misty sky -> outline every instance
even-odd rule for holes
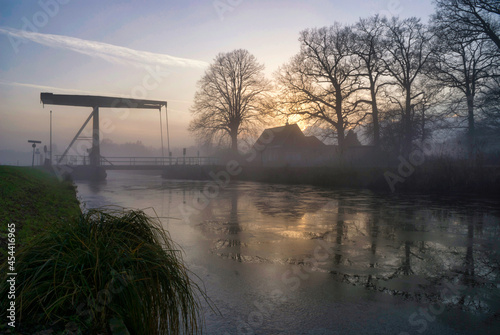
[[[196,83],[202,76],[205,68],[219,52],[226,52],[239,48],[247,49],[265,64],[268,77],[299,51],[298,34],[302,29],[330,25],[336,21],[348,24],[373,14],[394,15],[402,17],[417,16],[426,21],[433,10],[432,0],[315,0],[311,1],[281,0],[276,1],[246,0],[195,1],[191,0],[96,1],[92,0],[46,0],[36,1],[0,0],[0,150],[30,150],[28,139],[42,140],[47,145],[49,141],[49,111],[53,109],[53,141],[61,147],[66,146],[91,112],[89,108],[57,106],[42,106],[39,100],[40,92],[121,96],[168,101],[171,145],[175,148],[195,144],[187,129],[191,117],[189,110],[196,88]],[[154,110],[131,110],[129,114],[101,108],[101,121],[105,118],[110,125],[103,137],[120,143],[140,140],[148,146],[160,147],[159,112]]]

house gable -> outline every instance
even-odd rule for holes
[[[273,166],[282,166],[291,165],[296,166],[308,164],[313,156],[319,154],[316,149],[326,148],[326,145],[314,136],[305,136],[297,124],[293,124],[272,128],[266,129],[261,135],[254,145],[254,149],[259,153],[259,161],[262,165]]]

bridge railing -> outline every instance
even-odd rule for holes
[[[181,165],[218,165],[220,160],[216,157],[187,157],[181,156],[183,157],[101,157],[100,164],[102,166],[147,166],[156,165],[160,166]],[[75,165],[89,165],[89,157],[87,156],[66,155],[60,164]],[[59,162],[60,155],[56,155],[56,162]]]
[[[55,164],[60,165],[89,165],[90,160],[88,156],[67,155],[65,155],[61,161],[60,163],[59,160],[61,159],[62,155],[55,155]]]

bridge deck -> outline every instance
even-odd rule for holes
[[[215,157],[101,157],[100,166],[106,170],[160,170],[165,167],[172,166],[194,165],[205,166],[219,165],[219,159]],[[82,166],[89,166],[89,160],[88,156],[75,156],[68,155],[57,165]],[[58,161],[60,156],[56,156],[56,161]]]

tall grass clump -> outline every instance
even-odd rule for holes
[[[74,221],[55,224],[46,231],[33,239],[19,251],[16,262],[18,295],[17,299],[18,317],[21,324],[67,325],[73,322],[84,333],[97,334],[110,333],[110,322],[125,325],[131,334],[193,334],[201,331],[200,297],[206,296],[188,276],[189,272],[184,264],[180,253],[168,234],[156,220],[139,211],[89,210]],[[4,281],[1,295],[6,296]]]

